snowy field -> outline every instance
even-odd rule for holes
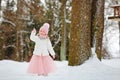
[[[120,59],[104,60],[103,59],[101,63],[97,58],[93,57],[94,58],[91,58],[87,61],[81,65],[80,66],[76,66],[74,67],[68,66],[68,62],[66,61],[55,61],[55,62],[57,66],[58,67],[56,72],[46,77],[45,76],[41,76],[33,75],[26,73],[27,68],[28,64],[27,62],[18,62],[7,60],[1,60],[0,63],[0,80],[120,80]]]

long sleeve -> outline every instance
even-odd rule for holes
[[[37,38],[36,33],[32,31],[30,37],[31,40],[35,42]]]
[[[51,55],[55,55],[55,53],[52,46],[50,39],[48,37],[48,50]]]

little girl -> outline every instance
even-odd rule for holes
[[[31,40],[35,42],[35,45],[32,58],[31,58],[28,68],[28,73],[31,73],[41,75],[47,76],[49,72],[50,73],[54,71],[56,67],[53,60],[49,55],[50,53],[52,57],[55,58],[55,53],[52,47],[51,42],[48,36],[48,33],[50,25],[48,23],[44,23],[42,27],[39,29],[39,32],[36,36],[36,29],[34,28],[31,33],[30,38]]]

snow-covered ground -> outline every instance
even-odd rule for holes
[[[66,61],[55,61],[55,62],[57,66],[58,67],[56,72],[46,77],[45,76],[41,76],[33,75],[29,74],[26,72],[28,64],[27,62],[18,62],[7,60],[1,60],[0,63],[0,80],[120,80],[120,59],[104,60],[103,59],[101,63],[96,57],[93,57],[91,58],[81,65],[80,66],[76,66],[72,67],[73,66],[68,66],[68,62]]]

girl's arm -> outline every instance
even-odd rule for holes
[[[35,42],[37,38],[36,33],[36,29],[34,28],[31,33],[30,38],[31,40]]]
[[[55,53],[52,46],[50,39],[48,37],[48,50],[50,54],[51,54],[54,59],[55,57]]]

